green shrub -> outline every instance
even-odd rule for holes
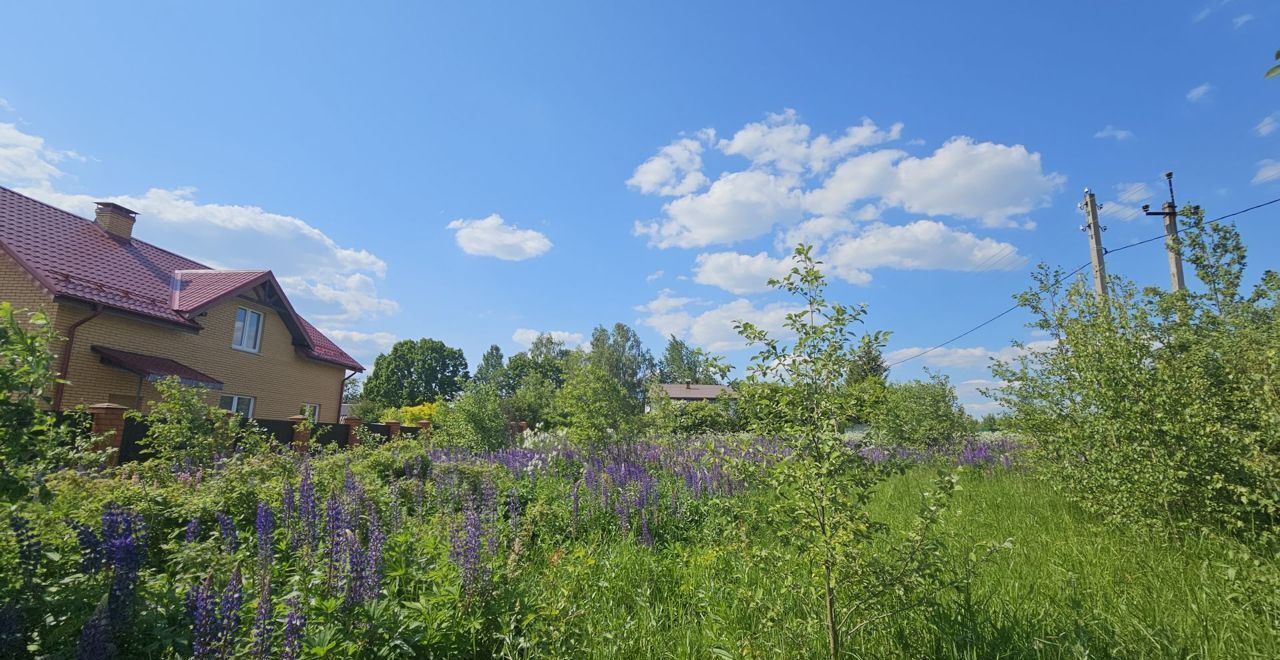
[[[506,445],[509,440],[506,420],[496,388],[490,384],[468,383],[460,397],[439,407],[433,419],[433,441],[449,446],[464,447],[477,450],[493,450]]]
[[[1240,292],[1246,252],[1233,226],[1204,224],[1200,211],[1192,209],[1184,233],[1189,259],[1204,287],[1200,291],[1171,294],[1152,289],[1140,293],[1132,283],[1112,276],[1109,299],[1100,300],[1082,279],[1064,285],[1061,274],[1042,267],[1036,275],[1037,286],[1018,298],[1036,317],[1033,326],[1056,340],[1054,346],[1032,351],[992,368],[996,377],[1008,383],[996,395],[1013,414],[1009,422],[1043,449],[1046,468],[1053,482],[1088,509],[1125,526],[1163,526],[1188,530],[1213,527],[1263,543],[1276,541],[1280,509],[1280,316],[1276,309],[1280,278],[1268,272],[1247,299]]]
[[[658,437],[686,437],[709,434],[727,433],[738,430],[740,426],[734,412],[735,400],[727,397],[711,401],[695,401],[685,402],[673,401],[658,388],[653,388],[648,396],[650,409],[645,420],[650,433]]]
[[[878,444],[918,448],[933,448],[953,445],[969,429],[970,419],[958,402],[955,390],[946,375],[930,374],[930,380],[888,384],[871,410],[869,438]]]
[[[177,378],[167,378],[154,383],[162,399],[150,402],[148,413],[130,413],[144,420],[148,426],[147,434],[139,443],[152,452],[152,459],[170,464],[209,466],[216,460],[228,456],[237,449],[251,451],[270,443],[265,434],[246,418],[207,403],[208,389],[184,386]]]

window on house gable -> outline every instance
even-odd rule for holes
[[[238,306],[232,342],[232,347],[241,350],[251,352],[259,352],[262,324],[262,316],[259,312]]]
[[[233,410],[248,418],[253,418],[254,403],[255,401],[254,397],[239,395],[222,395],[220,398],[219,407],[225,410]]]
[[[302,403],[300,414],[304,416],[314,423],[318,422],[318,418],[320,413],[320,404],[310,403]]]

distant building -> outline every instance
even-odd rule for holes
[[[737,395],[731,387],[723,385],[711,385],[680,383],[674,384],[658,384],[659,391],[672,401],[681,404],[686,404],[692,402],[714,402],[722,396],[729,399],[736,399]],[[646,402],[645,413],[652,412],[652,406]],[[731,406],[731,410],[735,410],[737,406]]]
[[[210,389],[209,402],[254,418],[284,419],[302,412],[320,422],[337,422],[344,381],[364,368],[294,310],[271,271],[217,270],[132,237],[136,213],[115,203],[98,203],[95,220],[87,220],[0,186],[0,298],[17,309],[42,310],[63,340],[57,343],[58,372],[66,382],[56,386],[52,396],[55,410],[107,402],[138,409],[157,397],[154,381],[171,377]]]

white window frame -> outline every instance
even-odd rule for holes
[[[233,349],[253,353],[260,353],[264,317],[262,313],[246,307],[237,307],[236,318],[231,345]],[[251,343],[245,343],[245,333],[249,320],[252,316],[257,318],[256,331]],[[244,319],[239,318],[244,311]]]
[[[310,421],[314,423],[318,423],[321,409],[321,404],[315,403],[303,403],[301,407],[301,414],[309,418]]]
[[[221,394],[219,401],[219,407],[225,410],[230,410],[238,413],[239,403],[246,400],[248,401],[248,412],[244,413],[247,418],[252,419],[256,402],[256,397],[245,395],[225,394]],[[231,399],[231,407],[227,408],[223,406],[224,399]]]

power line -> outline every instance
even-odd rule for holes
[[[950,344],[980,329],[1017,309],[1021,305],[1016,303],[1010,307],[964,332],[941,343],[910,356],[886,365],[886,369],[916,359]],[[1070,272],[1056,279],[1052,286],[1055,286],[1089,266],[1091,262],[1086,262]]]
[[[1210,225],[1219,223],[1223,221],[1273,204],[1280,203],[1280,197],[1269,201],[1218,217],[1205,223]],[[1166,234],[1162,234],[1117,248],[1104,250],[1106,254],[1110,254],[1120,252],[1141,245],[1153,242],[1157,240],[1167,238]],[[1174,233],[1179,234],[1187,230],[1188,226],[1181,226]]]
[[[921,357],[961,339],[1012,312],[1021,305],[1016,303],[1014,305],[971,328],[943,342],[905,358],[893,362],[886,365],[887,369]],[[1280,197],[1235,212],[1224,215],[1209,221],[1204,224],[1216,224],[1228,219],[1280,202]],[[1116,253],[1134,247],[1167,238],[1166,234],[1162,234],[1112,250],[1106,250],[1106,254]],[[1085,262],[1073,270],[1056,279],[1051,286],[1056,286],[1077,273],[1090,266],[1091,262]],[[1184,232],[1187,227],[1180,227],[1176,233]]]

